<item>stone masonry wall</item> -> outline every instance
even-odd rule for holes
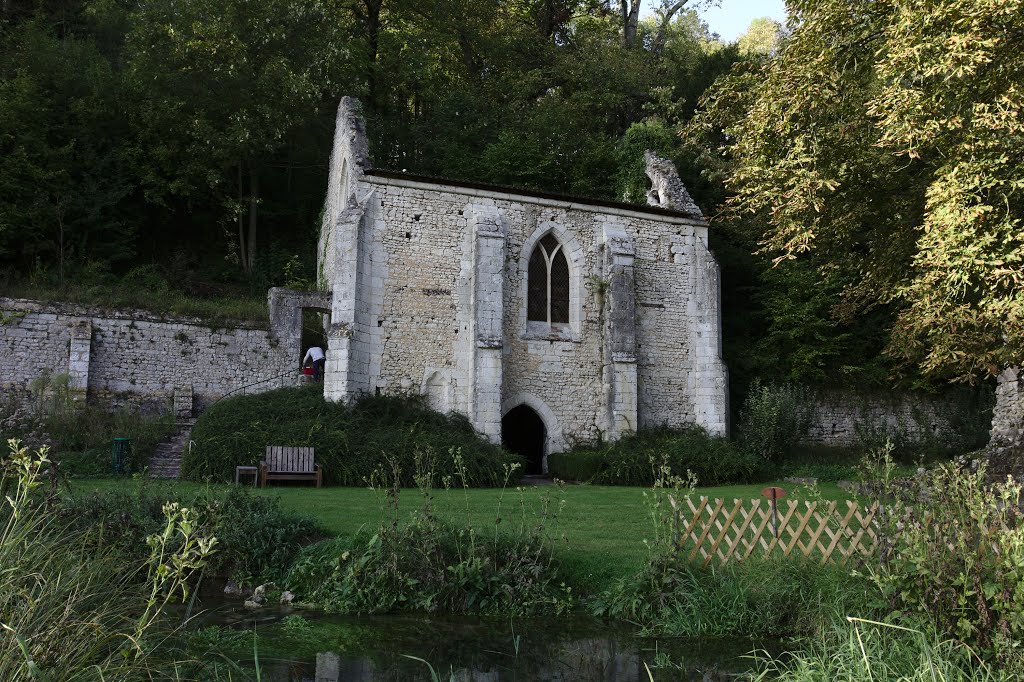
[[[71,374],[71,386],[91,399],[114,404],[148,401],[171,401],[177,389],[190,389],[197,408],[204,407],[229,391],[256,382],[271,380],[266,388],[295,382],[293,375],[274,380],[280,374],[297,369],[300,359],[292,343],[280,343],[268,330],[243,326],[213,329],[197,320],[165,320],[140,311],[103,311],[67,304],[45,304],[28,300],[0,298],[0,388],[21,392],[46,371]]]
[[[638,215],[609,215],[599,209],[518,201],[508,195],[475,193],[367,174],[360,182],[362,214],[350,222],[351,239],[339,228],[332,236],[353,246],[322,268],[335,276],[334,290],[341,293],[353,279],[351,332],[339,338],[353,362],[367,370],[347,374],[360,379],[359,392],[421,392],[440,410],[458,410],[472,417],[489,390],[501,390],[501,411],[475,423],[486,433],[515,404],[528,404],[545,418],[552,436],[551,449],[561,449],[569,439],[591,439],[644,425],[702,423],[712,432],[725,432],[725,374],[718,347],[716,298],[708,303],[716,329],[695,330],[691,299],[713,285],[699,285],[691,274],[697,252],[706,253],[706,227],[694,220],[666,220]],[[534,243],[549,230],[559,238],[570,262],[571,322],[563,328],[539,330],[525,320],[526,265]],[[630,267],[640,308],[634,352],[608,352],[602,328],[607,267]],[[708,344],[719,372],[698,411],[695,344]],[[498,292],[500,324],[480,312],[492,290]],[[612,248],[624,250],[616,266],[602,254]],[[608,234],[631,240],[632,244],[612,246]],[[485,352],[489,342],[500,354],[500,362]],[[336,252],[329,235],[321,248],[328,253]],[[357,348],[369,348],[365,361]],[[345,269],[344,262],[362,264]]]
[[[1024,376],[1018,367],[1010,367],[1000,374],[997,380],[996,395],[996,402],[993,412],[991,438],[993,442],[1004,443],[1020,443],[1024,438]]]
[[[955,427],[949,419],[962,408],[954,398],[916,394],[895,393],[889,396],[863,396],[852,392],[824,391],[813,396],[809,431],[805,441],[810,443],[837,446],[861,445],[864,441],[889,436],[915,440],[923,438],[942,438],[952,435]]]

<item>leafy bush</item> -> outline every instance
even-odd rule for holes
[[[573,451],[568,453],[551,453],[547,459],[549,473],[552,477],[568,481],[589,481],[597,477],[603,469],[607,467],[604,452]]]
[[[209,562],[207,572],[228,576],[240,583],[253,584],[269,581],[280,581],[303,546],[313,542],[325,534],[313,519],[281,511],[278,498],[256,495],[243,488],[232,489],[223,500],[200,492],[184,499],[180,492],[164,484],[142,486],[134,493],[115,491],[68,497],[62,502],[61,511],[68,523],[81,530],[101,529],[104,542],[137,561],[146,550],[145,538],[157,532],[164,526],[163,507],[167,500],[177,500],[181,505],[198,510],[206,534],[218,538],[218,550]]]
[[[316,461],[322,465],[326,484],[363,486],[383,465],[385,456],[397,456],[403,476],[402,485],[412,485],[415,468],[413,456],[415,448],[425,448],[439,454],[459,449],[470,486],[498,485],[503,481],[504,466],[518,461],[517,457],[506,452],[477,433],[465,417],[455,414],[444,415],[429,409],[421,398],[413,397],[365,397],[352,406],[323,399],[321,386],[309,385],[223,400],[202,414],[191,433],[196,445],[183,459],[182,477],[192,480],[232,481],[236,465],[255,465],[263,459],[267,445],[315,447]],[[455,475],[451,457],[437,463],[439,475]]]
[[[500,515],[494,528],[485,533],[470,523],[458,524],[439,519],[434,513],[430,487],[437,476],[421,461],[417,478],[423,504],[406,522],[399,519],[400,471],[394,466],[387,496],[388,517],[377,530],[361,532],[350,541],[336,538],[305,549],[296,562],[286,582],[302,601],[336,612],[375,613],[405,610],[452,613],[499,613],[505,616],[563,612],[572,606],[572,593],[559,579],[559,569],[552,559],[546,528],[557,511],[548,492],[543,497],[536,524],[532,526],[520,499],[521,521],[500,527]],[[457,481],[466,486],[466,480],[459,475]]]
[[[810,401],[805,389],[792,385],[763,385],[755,381],[750,390],[741,412],[738,430],[740,448],[768,461],[777,461],[791,451],[807,433],[810,423]]]
[[[911,486],[892,484],[886,492],[890,501],[882,518],[882,547],[885,560],[881,569],[870,574],[883,599],[883,605],[903,622],[965,642],[1005,662],[1019,655],[1019,643],[1024,636],[1024,525],[1018,505],[1024,488],[1011,480],[987,486],[984,465],[972,470],[955,461],[938,467]]]
[[[692,471],[701,485],[749,482],[760,477],[762,464],[758,459],[739,449],[726,438],[709,436],[703,429],[695,427],[685,430],[675,430],[663,428],[627,436],[596,449],[581,448],[570,451],[559,462],[602,461],[592,481],[612,485],[651,485],[662,467],[667,467],[671,474],[685,478],[688,471]]]
[[[221,504],[211,504],[212,532],[219,541],[219,551],[211,562],[211,569],[230,576],[239,583],[257,584],[268,581],[282,582],[302,547],[324,536],[324,532],[313,518],[282,512],[278,498],[255,495],[242,488],[233,488]]]

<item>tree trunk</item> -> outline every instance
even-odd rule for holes
[[[256,238],[258,223],[259,187],[259,177],[257,169],[250,165],[249,170],[250,175],[249,200],[248,231],[247,261],[246,268],[247,274],[252,274],[255,262]]]
[[[379,85],[377,73],[377,58],[379,46],[380,16],[384,0],[364,0],[366,13],[364,17],[366,22],[369,53],[368,96],[370,107],[376,112],[380,111],[377,100]]]
[[[248,261],[247,256],[246,240],[243,216],[241,209],[244,199],[243,170],[243,164],[239,160],[237,172],[237,184],[238,198],[237,221],[238,241],[239,249],[239,262],[243,272],[247,272],[246,265]]]
[[[630,6],[630,0],[619,0],[620,11],[623,24],[622,46],[628,49],[635,47],[638,22],[641,5],[641,0],[632,0],[632,6]]]
[[[673,17],[681,9],[687,4],[688,0],[677,0],[674,4],[664,10],[659,27],[652,46],[652,52],[655,58],[659,58],[663,49],[665,40],[665,35]]]
[[[63,288],[65,279],[65,234],[63,218],[63,209],[60,200],[58,200],[57,207],[57,219],[59,231],[59,286]]]

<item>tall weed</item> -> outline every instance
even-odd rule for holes
[[[893,482],[882,497],[881,535],[883,563],[868,574],[881,594],[881,604],[894,619],[968,643],[1004,664],[1019,656],[1019,643],[1024,637],[1024,527],[1019,506],[1023,487],[1011,479],[992,485],[986,483],[984,466],[972,469],[957,461],[939,466],[910,484]]]
[[[1014,672],[987,665],[971,647],[952,639],[945,639],[931,630],[922,631],[850,617],[846,622],[838,623],[807,643],[807,648],[781,657],[760,659],[754,682],[832,682],[839,679],[848,682],[873,682],[885,680],[904,682],[1005,682],[1021,679]]]
[[[127,560],[115,547],[104,544],[96,529],[74,529],[59,515],[47,510],[58,502],[42,495],[49,462],[45,448],[33,454],[16,441],[9,442],[10,454],[0,461],[0,491],[4,501],[0,507],[0,680],[15,682],[32,680],[105,681],[152,679],[164,675],[155,653],[166,636],[159,626],[164,606],[187,592],[192,572],[204,565],[216,541],[197,532],[195,513],[180,507],[169,508],[162,530],[146,539],[152,553],[149,561],[141,565]]]

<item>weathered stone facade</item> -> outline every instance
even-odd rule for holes
[[[613,439],[644,426],[698,424],[717,435],[727,432],[727,372],[722,360],[718,266],[708,249],[708,225],[683,189],[670,163],[660,159],[649,165],[660,208],[596,202],[372,170],[357,102],[345,97],[339,108],[318,262],[321,288],[333,290],[324,394],[333,399],[349,399],[363,393],[419,392],[440,410],[460,412],[493,441],[502,439],[502,420],[516,407],[527,405],[543,421],[544,453],[561,450],[574,440]],[[530,260],[541,239],[551,235],[568,268],[566,321],[528,319]]]
[[[1024,376],[1021,372],[1019,367],[1009,367],[997,377],[996,394],[996,402],[993,412],[991,439],[993,443],[1003,443],[1024,444]]]
[[[961,403],[962,397],[934,396],[917,393],[892,393],[886,396],[874,395],[861,395],[854,391],[817,391],[811,398],[808,432],[804,440],[808,443],[836,446],[855,446],[889,437],[911,441],[935,439],[943,441],[959,436],[952,419],[966,408]]]
[[[114,405],[165,402],[183,419],[227,393],[252,385],[255,391],[296,383],[300,355],[301,309],[329,309],[329,294],[275,289],[270,292],[271,329],[239,324],[226,328],[215,328],[197,319],[168,319],[140,311],[109,311],[68,304],[0,298],[0,389],[23,393],[35,379],[47,372],[69,374],[71,389],[82,398]]]

